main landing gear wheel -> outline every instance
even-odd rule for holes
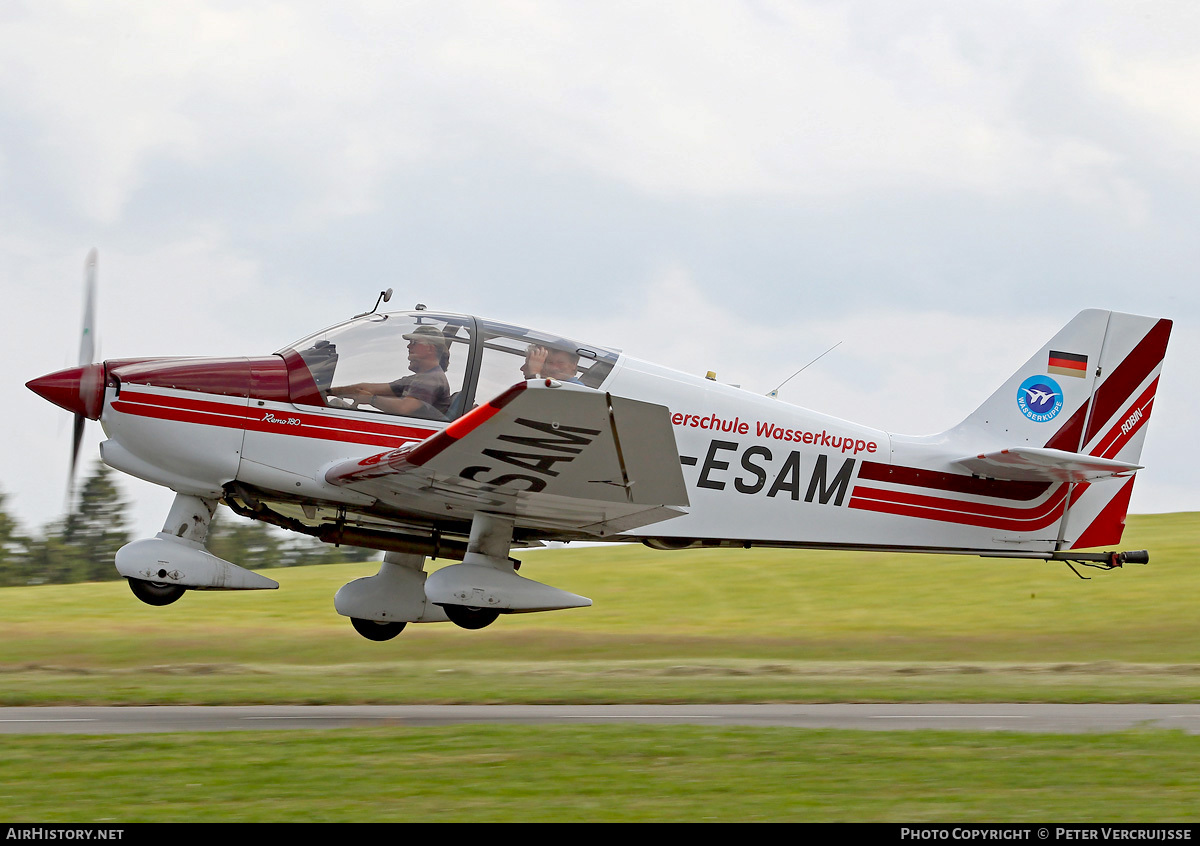
[[[442,607],[450,621],[465,629],[474,630],[482,629],[496,620],[499,615],[499,610],[448,604]]]
[[[158,583],[138,579],[128,578],[128,583],[131,590],[137,598],[148,605],[157,606],[166,606],[181,598],[187,589],[183,586],[166,583]]]
[[[365,638],[378,642],[388,641],[401,633],[406,626],[406,622],[388,622],[369,620],[358,618],[350,618],[354,629]]]

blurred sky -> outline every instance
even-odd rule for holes
[[[100,3],[0,0],[0,278],[4,393],[15,405],[0,421],[8,447],[0,480],[8,509],[31,531],[62,515],[71,417],[23,388],[28,379],[76,363],[85,253],[99,248],[99,355],[261,354],[371,307],[381,288],[396,288],[391,307],[469,312],[561,332],[764,393],[839,340],[842,346],[787,385],[781,399],[893,431],[924,435],[956,424],[1078,310],[1098,306],[1176,320],[1132,505],[1133,512],[1200,510],[1200,486],[1190,454],[1197,411],[1200,238],[1200,6],[1187,2],[770,2],[144,2]],[[125,486],[141,533],[158,531],[171,495],[132,479]],[[82,452],[84,471],[98,454],[99,426],[92,424]]]

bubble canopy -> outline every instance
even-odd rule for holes
[[[519,326],[459,315],[419,311],[367,315],[320,331],[279,351],[288,361],[302,363],[312,377],[321,401],[331,407],[444,421],[452,420],[524,379],[546,377],[594,388],[602,387],[619,357],[615,350]]]

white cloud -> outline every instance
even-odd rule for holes
[[[656,195],[708,197],[760,195],[826,199],[914,185],[1008,197],[1020,192],[1067,193],[1081,202],[1123,203],[1131,191],[1119,173],[1120,155],[1102,138],[1031,126],[1019,104],[1048,61],[1078,66],[1080,92],[1110,92],[1130,116],[1150,112],[1193,133],[1200,116],[1190,101],[1200,70],[1194,59],[1153,62],[1123,53],[1112,32],[1089,30],[1085,54],[1072,62],[1074,40],[1045,37],[1062,19],[1043,20],[1026,10],[1040,39],[1030,44],[1018,21],[982,32],[976,8],[935,4],[936,14],[900,14],[877,4],[616,4],[598,8],[547,3],[364,5],[343,10],[305,4],[252,4],[233,7],[181,2],[169,5],[31,5],[0,29],[0,97],[29,117],[33,143],[55,163],[55,176],[81,210],[98,221],[115,222],[155,156],[190,167],[210,167],[250,151],[279,165],[295,180],[310,215],[369,213],[385,176],[429,160],[452,160],[517,145],[550,167],[583,167]]]

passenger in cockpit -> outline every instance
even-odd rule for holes
[[[380,410],[392,414],[444,421],[452,398],[446,373],[449,361],[446,337],[434,326],[418,326],[402,337],[408,341],[408,367],[414,374],[389,383],[360,383],[330,388],[330,394],[347,398],[356,404],[367,403]]]
[[[577,375],[579,356],[576,352],[554,347],[549,348],[538,345],[530,345],[527,351],[525,361],[521,369],[526,379],[546,378],[583,385]]]

